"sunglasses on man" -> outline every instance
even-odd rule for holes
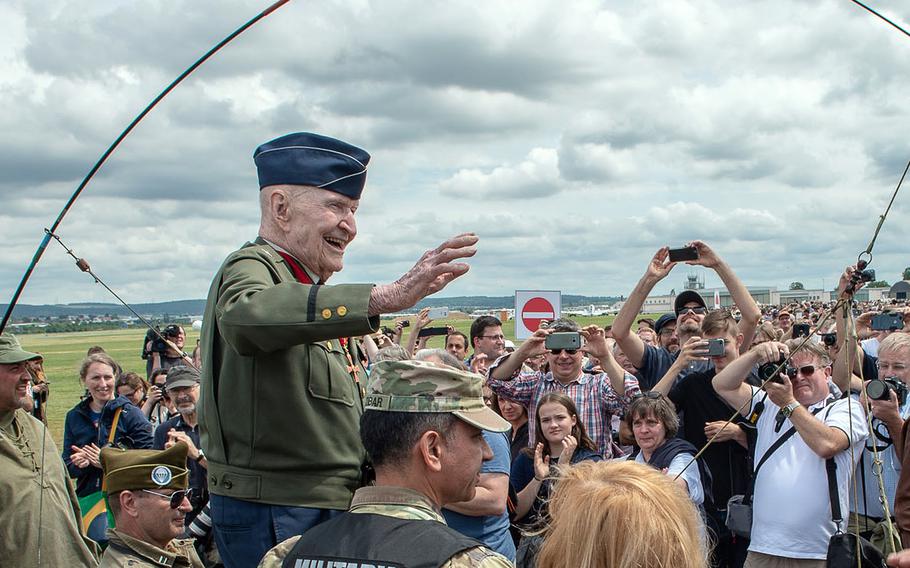
[[[178,490],[169,495],[149,490],[143,489],[141,491],[169,500],[169,505],[171,509],[178,509],[183,502],[184,498],[190,499],[192,489]]]
[[[558,356],[564,351],[566,354],[571,356],[576,354],[579,351],[576,349],[550,349],[549,351],[551,355]]]
[[[676,311],[677,318],[678,317],[690,311],[697,315],[702,315],[706,314],[707,310],[705,307],[699,306],[693,307],[683,307]]]
[[[809,376],[815,373],[816,369],[816,365],[806,365],[798,367],[787,366],[786,373],[789,378],[792,379],[796,378],[797,374],[802,374],[805,376]]]

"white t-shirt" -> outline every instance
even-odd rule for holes
[[[749,550],[780,557],[806,559],[825,559],[830,538],[834,534],[835,526],[832,520],[825,461],[808,446],[797,431],[762,464],[756,480],[753,502],[753,523]],[[840,503],[845,529],[849,508],[849,486],[853,471],[850,452],[854,454],[854,462],[858,462],[868,431],[863,411],[857,398],[853,395],[852,400],[840,399],[825,408],[825,401],[809,407],[810,411],[823,408],[815,417],[831,427],[841,429],[851,440],[850,451],[845,450],[835,456]],[[756,465],[771,445],[792,427],[790,420],[784,420],[779,430],[775,433],[775,422],[780,408],[768,399],[764,400],[765,407],[756,426],[758,431],[755,454]],[[753,386],[752,407],[765,396],[763,392]]]

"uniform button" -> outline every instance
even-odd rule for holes
[[[332,313],[330,309],[327,308],[322,311],[322,315],[323,319],[328,319],[330,318]]]
[[[232,487],[232,482],[229,480],[225,480],[222,484],[225,489],[231,489]]]
[[[340,306],[337,308],[337,312],[338,316],[343,317],[347,314],[347,308],[344,306]]]

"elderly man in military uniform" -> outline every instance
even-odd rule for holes
[[[44,424],[22,409],[21,400],[30,397],[28,362],[42,358],[39,354],[25,351],[14,336],[3,333],[0,337],[0,564],[7,566],[74,566],[95,566],[97,562],[96,544],[83,535],[80,526],[81,516],[75,492],[65,473],[58,449]]]
[[[267,553],[259,568],[332,566],[335,561],[345,563],[348,568],[372,566],[434,566],[450,568],[473,567],[496,568],[512,566],[507,559],[446,525],[441,509],[446,504],[469,501],[474,497],[482,463],[494,455],[482,436],[483,431],[502,432],[509,430],[509,423],[483,404],[481,376],[452,368],[423,361],[384,361],[377,364],[371,373],[361,425],[361,439],[375,466],[376,484],[356,490],[349,511],[280,544]]]
[[[117,528],[108,530],[109,543],[101,561],[100,568],[130,567],[139,568],[204,568],[190,539],[176,539],[183,533],[185,516],[191,509],[187,490],[189,475],[186,465],[188,447],[183,441],[165,450],[126,450],[110,447],[101,449],[101,461],[104,474],[103,487]]]
[[[476,235],[461,234],[426,252],[412,269],[392,284],[326,284],[333,274],[342,269],[344,253],[358,232],[355,219],[370,157],[364,150],[335,139],[310,133],[292,133],[262,145],[253,153],[259,176],[261,220],[258,238],[227,256],[209,290],[201,339],[203,359],[200,408],[201,439],[208,463],[208,480],[216,543],[227,568],[254,566],[268,549],[291,535],[298,534],[346,509],[354,490],[360,486],[366,455],[358,437],[365,374],[353,337],[377,331],[380,314],[404,310],[468,271],[468,265],[458,260],[475,254]]]

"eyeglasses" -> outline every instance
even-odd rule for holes
[[[706,314],[707,310],[705,307],[700,306],[696,306],[694,307],[683,307],[676,311],[677,318],[678,317],[690,311],[691,311],[695,314],[700,315]]]
[[[489,339],[496,341],[505,340],[505,336],[503,335],[491,335],[487,336],[485,335],[481,335],[480,338]]]
[[[557,356],[564,351],[567,355],[574,355],[579,351],[576,349],[550,349],[549,351],[551,355]]]
[[[661,393],[654,391],[649,391],[645,392],[640,392],[632,396],[633,401],[638,399],[645,398],[657,400],[657,399],[661,399],[663,395]]]
[[[156,492],[150,490],[142,489],[142,492],[151,494],[169,500],[169,505],[171,509],[177,509],[182,505],[184,498],[189,499],[192,491],[191,489],[182,490],[178,490],[169,495]]]
[[[814,374],[816,370],[816,365],[805,365],[800,367],[796,367],[788,366],[786,370],[786,374],[791,378],[796,377],[798,373],[808,376]]]

